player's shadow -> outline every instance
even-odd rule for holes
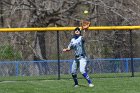
[[[88,87],[88,86],[80,84],[79,87]]]

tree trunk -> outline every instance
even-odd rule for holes
[[[35,45],[35,49],[37,54],[35,55],[34,56],[34,60],[38,60],[38,61],[42,60],[46,60],[47,59],[46,56],[46,51],[45,38],[45,32],[37,32],[36,35]],[[48,67],[47,62],[38,62],[36,63],[39,69],[39,74],[47,74],[47,70],[48,69],[47,65]]]
[[[0,16],[1,23],[1,27],[4,27],[4,23],[3,14],[3,5],[2,0],[0,0],[0,10],[1,18]]]

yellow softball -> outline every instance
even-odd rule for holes
[[[88,11],[86,10],[85,9],[84,14],[88,14]]]

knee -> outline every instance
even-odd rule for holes
[[[77,74],[77,71],[72,69],[71,72],[71,74]]]
[[[72,72],[72,77],[75,78],[77,78],[77,74],[73,73]]]
[[[86,72],[84,68],[80,68],[81,75],[82,74]]]

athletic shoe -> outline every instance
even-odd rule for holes
[[[89,87],[94,87],[94,85],[93,84],[89,84]]]
[[[74,87],[80,87],[78,85],[74,85]]]

